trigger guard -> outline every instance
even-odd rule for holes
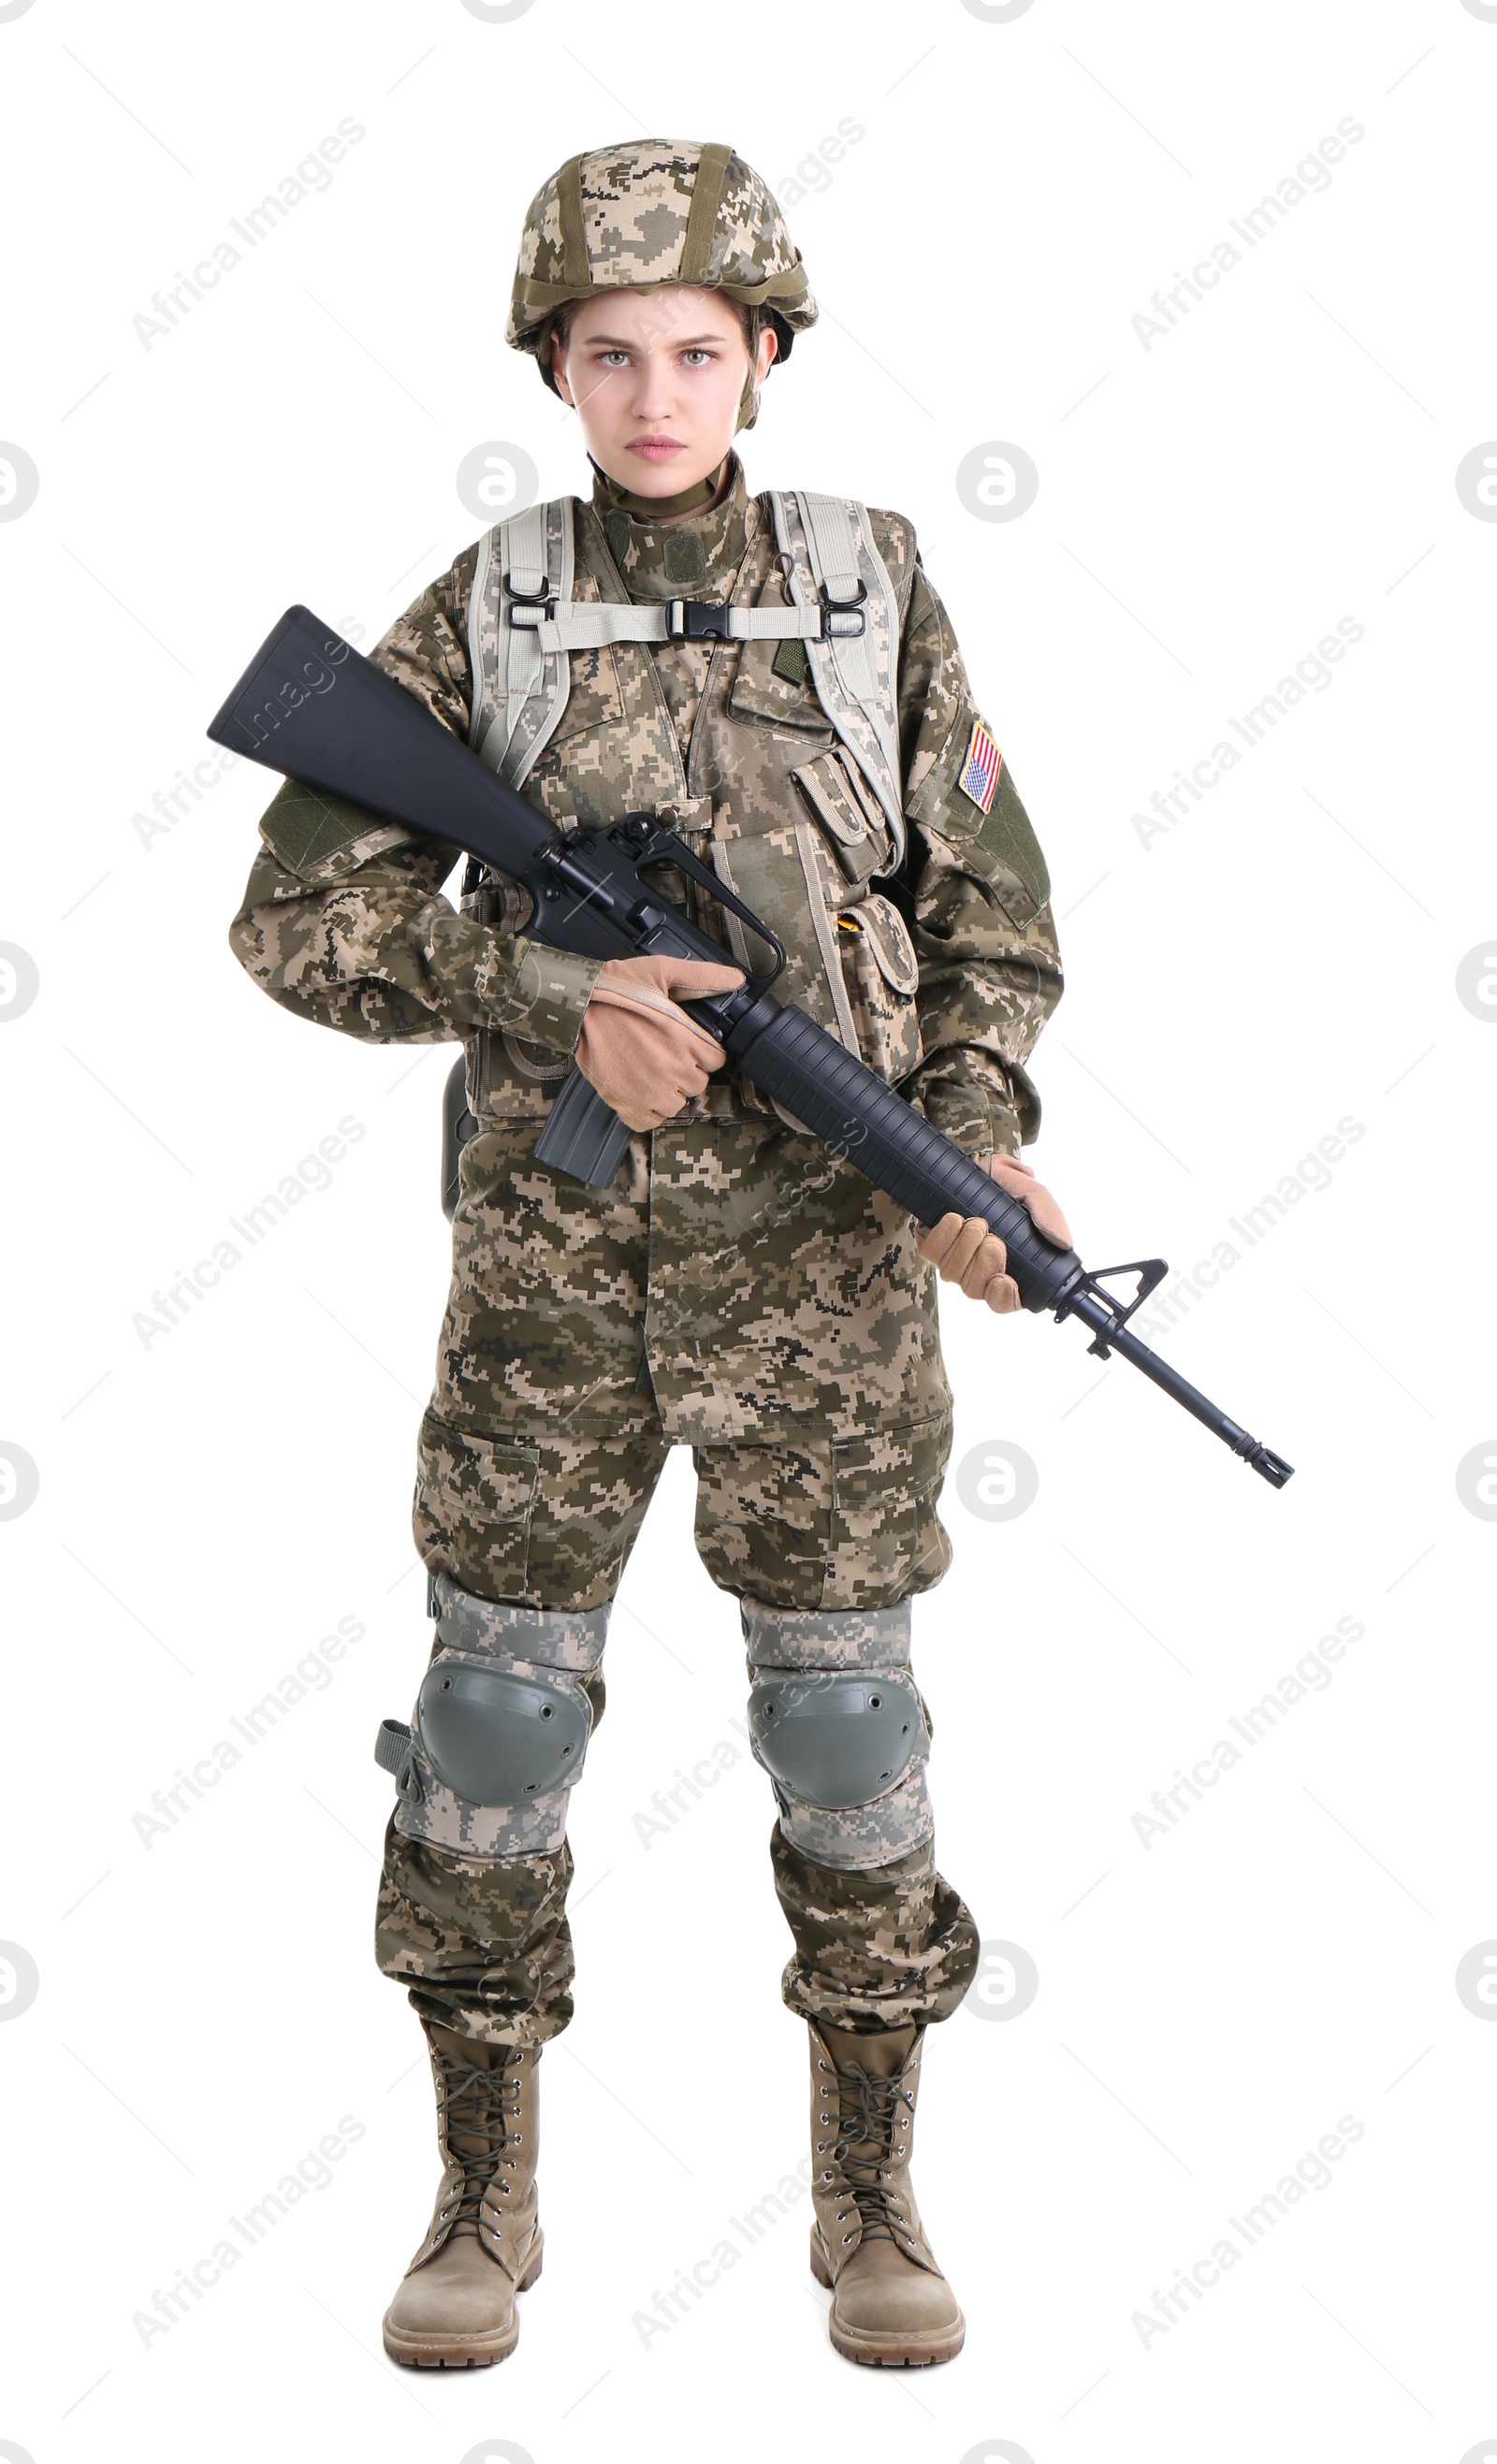
[[[771,988],[787,965],[786,952],[779,938],[717,874],[704,864],[671,826],[658,823],[652,815],[627,815],[622,826],[635,866],[641,869],[654,863],[670,862],[748,927],[755,937],[768,945],[775,954],[775,964],[770,973],[748,978],[755,999]]]

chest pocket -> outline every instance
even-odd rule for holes
[[[767,830],[713,841],[713,860],[720,877],[777,932],[786,950],[786,971],[776,988],[780,997],[804,1008],[891,1084],[907,1075],[920,1060],[920,1039],[914,996],[917,962],[904,921],[892,902],[872,891],[872,881],[892,864],[892,844],[886,821],[852,764],[836,750],[814,755],[789,773],[785,821]],[[740,964],[761,963],[761,954],[745,944],[741,927],[729,916],[729,936]]]
[[[567,699],[550,742],[563,743],[584,730],[598,729],[619,721],[624,717],[624,702],[612,649],[606,645],[589,650],[572,651],[569,655],[570,680]]]
[[[762,641],[745,643],[726,706],[729,718],[766,721],[830,745],[834,733],[816,694],[804,647],[797,641]],[[760,604],[775,604],[767,591]]]
[[[560,823],[603,827],[632,808],[653,810],[679,794],[681,772],[671,717],[650,679],[649,651],[643,645],[605,646],[569,652],[570,689],[555,731],[528,775],[524,792]]]

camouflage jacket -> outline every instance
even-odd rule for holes
[[[909,847],[895,869],[837,747],[797,643],[619,644],[572,656],[567,706],[524,791],[556,818],[599,825],[631,810],[671,808],[693,845],[792,946],[790,976],[778,987],[833,1029],[850,1017],[866,1060],[970,1153],[1015,1150],[1038,1129],[1039,1103],[1024,1065],[1062,987],[1045,863],[1004,762],[988,810],[960,785],[979,719],[950,621],[922,569],[909,521],[870,510],[870,530],[895,588],[900,617],[896,703]],[[239,962],[281,1004],[374,1042],[466,1040],[470,1100],[482,1118],[535,1118],[546,1111],[572,1055],[599,963],[527,940],[521,894],[498,879],[472,880],[455,911],[441,890],[458,856],[357,809],[312,803],[288,781],[261,820],[262,846],[229,937]],[[710,509],[665,525],[599,474],[591,502],[574,504],[578,596],[759,600],[781,593],[768,503],[748,495],[735,456],[727,495]],[[468,614],[478,554],[475,542],[396,620],[371,657],[466,742],[473,715]],[[768,1109],[729,1065],[686,1113],[751,1119]],[[703,929],[726,943],[723,909],[693,891],[686,899]],[[791,892],[818,910],[797,947]],[[848,855],[858,830],[871,851]]]

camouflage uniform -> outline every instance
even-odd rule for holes
[[[698,1475],[695,1545],[715,1584],[738,1595],[757,1660],[810,1667],[816,1638],[869,1629],[870,1665],[904,1666],[910,1597],[940,1580],[951,1551],[936,1509],[952,1430],[934,1291],[907,1214],[778,1113],[729,1066],[662,1131],[635,1137],[614,1183],[598,1193],[536,1165],[532,1148],[574,1048],[599,963],[528,942],[513,888],[471,874],[457,913],[440,892],[456,856],[288,784],[273,802],[231,944],[251,976],[283,1005],[373,1042],[464,1040],[476,1133],[463,1150],[451,1292],[419,1450],[413,1528],[428,1572],[481,1623],[487,1602],[547,1613],[557,1659],[602,1716],[605,1617],[671,1445],[690,1443]],[[588,825],[668,807],[698,851],[792,942],[791,997],[833,1028],[850,1013],[865,1058],[970,1152],[1016,1151],[1039,1114],[1024,1064],[1061,987],[1044,866],[1005,766],[988,813],[958,787],[976,717],[957,643],[900,516],[872,513],[870,523],[899,597],[898,720],[909,851],[895,868],[887,832],[848,872],[847,813],[859,795],[791,643],[621,644],[573,656],[567,707],[524,787],[548,813]],[[948,2016],[972,1979],[978,1936],[967,1907],[936,1869],[930,1830],[892,1857],[871,1821],[817,1828],[777,1785],[773,1877],[796,1947],[782,1988],[792,2011],[843,2027],[878,2031]],[[495,2044],[540,2045],[572,2016],[565,1837],[496,1861],[440,1845],[397,1815],[386,1837],[377,1955],[424,2016]],[[720,501],[671,525],[599,475],[591,503],[575,505],[578,598],[760,600],[780,589],[765,500],[749,498],[735,456]],[[476,546],[425,590],[372,656],[466,740],[473,712],[468,621]],[[792,928],[810,883],[825,895],[840,985]],[[676,883],[701,926],[731,948],[721,907]]]

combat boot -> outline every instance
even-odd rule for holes
[[[384,2320],[384,2348],[398,2363],[425,2366],[488,2365],[508,2357],[518,2340],[516,2295],[533,2284],[541,2271],[543,2236],[539,2224],[536,2182],[539,2050],[478,2043],[424,2021],[429,2043],[444,2175],[429,2228]]]
[[[863,2035],[820,2022],[809,2022],[814,2216],[810,2246],[812,2273],[834,2296],[827,2324],[835,2350],[854,2362],[891,2366],[948,2361],[962,2348],[965,2321],[961,2311],[928,2245],[908,2171],[925,2028],[914,2027]]]

